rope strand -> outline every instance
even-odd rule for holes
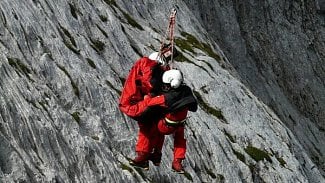
[[[170,63],[170,67],[172,68],[173,61],[174,49],[174,32],[176,15],[176,10],[175,7],[172,11],[172,13],[170,19],[170,36],[171,50],[172,48],[171,53],[172,53]]]
[[[174,34],[176,14],[177,12],[175,8],[173,8],[169,17],[169,22],[165,35],[162,39],[159,54],[159,56],[161,56],[163,48],[165,45],[165,40],[169,40],[172,49],[171,50],[171,59],[169,63],[170,68],[172,68],[171,66],[173,61],[174,47]]]

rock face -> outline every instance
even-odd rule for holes
[[[230,61],[242,78],[252,89],[255,93],[280,113],[282,118],[288,118],[294,115],[275,103],[285,97],[292,106],[300,113],[323,129],[325,128],[325,114],[324,79],[325,75],[324,68],[324,55],[325,51],[324,34],[324,15],[317,13],[317,1],[304,2],[288,1],[266,3],[258,1],[248,1],[251,3],[234,3],[220,1],[213,5],[202,2],[201,5],[196,12],[207,12],[201,15],[201,19],[208,32],[215,41],[220,43],[222,49],[226,54]],[[267,88],[274,90],[281,90],[284,95],[275,97],[271,95],[278,92],[271,91]],[[299,121],[299,119],[291,119],[291,121]],[[211,19],[211,15],[218,18]]]
[[[1,0],[0,8],[0,182],[230,182],[325,182],[324,142],[325,120],[325,77],[324,58],[325,48],[324,9],[322,1],[265,1],[251,0],[247,2],[223,0],[213,2],[204,0],[168,2],[96,0],[50,0]],[[150,171],[142,171],[129,166],[127,158],[135,156],[134,147],[137,135],[137,123],[119,112],[118,101],[124,80],[133,64],[140,56],[149,54],[159,47],[160,41],[166,30],[169,11],[175,5],[179,7],[177,15],[176,46],[182,53],[176,64],[184,73],[186,83],[193,88],[200,105],[198,112],[191,113],[186,126],[187,156],[184,163],[187,172],[184,176],[171,172],[173,140],[171,136],[166,136],[161,167],[150,166]]]

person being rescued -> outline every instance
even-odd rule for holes
[[[163,84],[162,90],[166,98],[166,103],[167,107],[164,118],[160,119],[157,125],[158,131],[161,135],[157,135],[157,140],[153,141],[156,143],[156,147],[162,147],[164,140],[164,135],[168,135],[172,134],[174,139],[174,147],[173,154],[172,169],[178,173],[184,173],[184,169],[181,161],[185,159],[186,149],[186,140],[184,137],[185,122],[186,122],[188,111],[196,112],[198,107],[197,101],[192,92],[191,88],[183,83],[183,77],[182,73],[178,70],[172,70],[165,71],[162,78]]]

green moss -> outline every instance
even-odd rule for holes
[[[110,6],[113,6],[118,7],[116,1],[114,0],[104,0],[104,2]]]
[[[80,99],[80,92],[78,87],[76,83],[71,80],[71,84],[73,88],[73,90],[76,96]]]
[[[174,39],[176,45],[183,50],[186,50],[192,53],[194,53],[193,47],[189,42],[188,43],[186,39],[178,38],[176,36],[175,41]]]
[[[9,57],[7,58],[8,60],[9,65],[15,68],[20,71],[26,75],[30,74],[31,72],[32,71],[17,58],[11,58]]]
[[[202,44],[195,38],[196,37],[186,32],[181,32],[181,35],[186,38],[187,42],[192,45],[195,45]]]
[[[100,20],[103,22],[107,22],[108,21],[108,17],[103,15],[99,15]]]
[[[80,54],[80,50],[74,47],[71,43],[72,42],[66,41],[68,40],[63,40],[63,42],[66,46],[68,48],[75,53],[79,55]]]
[[[217,175],[219,182],[225,182],[225,177],[223,175],[219,174],[218,173],[218,177]]]
[[[97,141],[99,140],[99,137],[97,136],[91,136],[91,138]]]
[[[221,110],[219,109],[214,108],[210,106],[206,103],[204,101],[202,97],[199,92],[195,91],[193,91],[198,101],[199,106],[207,113],[212,115],[216,117],[222,121],[226,123],[227,123],[227,122],[223,115]]]
[[[250,155],[255,161],[260,161],[265,159],[270,162],[272,162],[270,155],[270,154],[265,151],[264,151],[252,146],[249,146],[244,149],[246,153]]]
[[[211,57],[218,61],[222,60],[221,59],[221,57],[213,51],[213,50],[208,44],[204,43],[202,43],[202,45],[201,49],[202,49]]]
[[[147,179],[145,174],[144,173],[142,168],[134,167],[134,168],[139,174],[142,178],[142,179],[146,180]]]
[[[90,39],[90,40],[92,44],[89,45],[98,52],[99,52],[103,51],[105,47],[105,43],[101,42],[103,41],[97,40]]]
[[[122,12],[128,23],[129,24],[134,27],[139,29],[140,30],[144,30],[142,26],[135,21],[130,15],[120,9]]]
[[[252,173],[254,172],[255,167],[256,166],[252,163],[248,165],[249,168]]]
[[[180,52],[179,52],[177,57],[175,59],[176,61],[181,62],[189,62],[192,63],[188,60],[190,59],[188,59]]]
[[[186,39],[180,38],[175,38],[175,42],[177,46],[184,50],[188,50],[189,52],[194,53],[194,49],[192,48],[196,48],[199,49],[203,51],[208,55],[213,58],[217,60],[221,60],[221,57],[213,51],[213,49],[206,43],[201,42],[196,39],[195,36],[185,32],[181,32],[181,35]],[[210,66],[211,68],[211,65]]]
[[[187,42],[187,40],[176,38],[175,37],[175,42],[177,46],[181,48],[182,50],[186,50],[191,52],[194,53],[193,46]],[[192,64],[200,68],[205,71],[210,75],[207,69],[204,68],[204,67],[197,64],[193,62],[192,62],[188,59],[180,52],[179,51],[179,55],[175,58],[176,61],[181,62],[187,62]],[[202,61],[206,64],[207,64],[210,69],[214,71],[214,70],[211,64],[205,61]]]
[[[46,102],[40,101],[39,104],[41,105],[44,110],[48,112],[48,110],[46,106]]]
[[[65,35],[69,38],[72,45],[76,47],[77,46],[76,43],[75,39],[73,37],[68,30],[61,26],[60,27],[61,29]]]
[[[77,123],[80,123],[81,119],[80,118],[80,113],[79,112],[75,112],[71,114],[71,115]]]
[[[60,26],[59,32],[61,33],[61,30],[64,34],[64,35],[61,34],[62,36],[64,44],[72,51],[77,54],[80,54],[80,50],[78,48],[77,50],[77,45],[75,40],[68,30],[64,28],[64,27],[60,25]],[[66,38],[67,36],[68,38],[68,39]]]
[[[277,158],[278,162],[279,160],[280,165],[284,167],[286,164],[285,160],[282,158]]]
[[[189,173],[185,171],[184,176],[189,180],[193,182],[193,178],[192,177],[190,173],[189,175]]]
[[[130,172],[131,173],[133,173],[133,169],[129,166],[121,162],[120,163],[122,170],[126,170]]]
[[[210,169],[206,169],[208,175],[212,177],[214,179],[218,178],[217,177],[215,173]]]
[[[234,154],[235,154],[238,159],[244,163],[246,162],[245,156],[241,153],[233,149],[232,149]]]
[[[89,58],[86,58],[86,59],[88,63],[92,68],[96,69],[96,66],[93,60]]]

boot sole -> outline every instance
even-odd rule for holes
[[[131,161],[129,161],[129,164],[134,167],[143,169],[144,170],[149,170],[149,166],[145,166],[144,168],[144,166],[140,166],[136,164],[135,164]]]
[[[180,171],[178,171],[174,169],[173,170],[172,168],[173,172],[180,174],[185,174],[185,171],[184,170]]]
[[[160,163],[154,162],[151,160],[150,160],[154,166],[160,166]]]

